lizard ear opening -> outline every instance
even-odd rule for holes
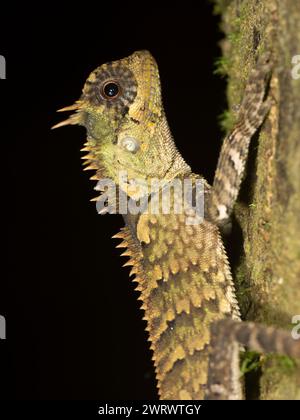
[[[124,149],[128,151],[128,152],[135,153],[139,150],[140,144],[138,140],[136,138],[132,137],[126,137],[121,140],[121,145]]]

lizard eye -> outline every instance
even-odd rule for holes
[[[109,99],[113,99],[118,97],[120,93],[121,90],[119,85],[117,82],[113,81],[109,81],[105,83],[104,84],[102,88],[102,93],[105,98]]]

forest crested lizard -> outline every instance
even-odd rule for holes
[[[76,111],[68,119],[58,124],[54,128],[69,124],[80,124],[87,128],[87,142],[82,150],[86,152],[85,170],[95,170],[92,180],[100,181],[104,178],[110,178],[119,189],[136,203],[145,196],[145,187],[153,177],[162,181],[159,191],[176,179],[202,180],[204,185],[204,218],[201,223],[189,224],[187,218],[196,217],[195,211],[191,206],[178,215],[173,202],[169,214],[164,214],[160,205],[158,213],[141,211],[137,214],[124,214],[126,226],[115,237],[123,240],[118,246],[128,248],[123,255],[131,257],[126,265],[133,265],[131,273],[135,275],[149,334],[160,399],[241,399],[243,395],[239,371],[239,358],[240,344],[258,351],[275,351],[296,357],[300,356],[299,344],[292,340],[289,333],[240,321],[240,314],[228,261],[219,231],[228,221],[238,194],[248,153],[249,140],[263,122],[271,106],[271,98],[265,99],[267,84],[271,71],[271,61],[267,53],[258,59],[256,67],[251,71],[234,129],[225,138],[221,151],[212,188],[202,177],[193,173],[176,148],[167,122],[162,104],[159,74],[156,62],[148,51],[139,51],[126,58],[102,65],[90,74],[85,84],[81,98],[74,104],[59,111]],[[155,195],[146,195],[148,205],[153,203]],[[121,171],[126,171],[127,180],[123,182],[119,175]],[[179,199],[173,190],[173,200]]]

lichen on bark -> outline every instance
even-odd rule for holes
[[[221,17],[221,23],[224,39],[221,44],[223,56],[218,62],[218,72],[226,74],[228,81],[227,91],[229,110],[222,125],[228,128],[234,119],[236,107],[241,100],[249,71],[254,65],[257,55],[266,50],[271,50],[275,60],[274,69],[270,85],[270,93],[276,100],[266,121],[256,139],[252,142],[247,173],[235,212],[235,216],[242,232],[243,242],[239,263],[234,268],[243,319],[274,325],[290,330],[294,327],[291,322],[293,316],[300,313],[300,78],[292,78],[293,57],[300,54],[300,2],[293,0],[214,0],[215,10]],[[259,395],[261,399],[300,399],[300,362],[273,355],[262,355],[259,383]]]

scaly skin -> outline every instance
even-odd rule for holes
[[[172,214],[141,215],[133,232],[127,230],[124,246],[128,246],[129,253],[135,260],[139,254],[139,263],[131,262],[137,269],[138,288],[141,292],[142,307],[145,311],[145,318],[147,324],[160,395],[161,399],[203,399],[207,377],[207,369],[210,340],[210,327],[213,322],[228,317],[238,319],[238,309],[234,294],[231,276],[225,252],[216,226],[209,222],[193,225],[186,225],[186,214]],[[239,390],[235,390],[238,396]]]
[[[209,356],[215,349],[211,347],[211,326],[222,320],[239,320],[239,312],[227,258],[217,226],[227,221],[237,195],[247,155],[247,146],[252,135],[262,122],[271,103],[263,101],[265,87],[264,78],[270,67],[263,62],[250,78],[237,126],[225,140],[212,190],[202,177],[193,174],[175,147],[162,106],[158,69],[154,59],[148,51],[139,51],[127,58],[103,65],[91,73],[84,87],[81,98],[73,105],[60,111],[76,111],[73,115],[55,127],[71,124],[78,124],[86,126],[88,138],[83,151],[87,152],[85,169],[95,170],[96,174],[91,179],[111,178],[120,190],[136,202],[145,195],[145,187],[154,178],[159,178],[162,188],[175,179],[190,178],[194,184],[197,178],[204,181],[206,217],[202,223],[189,225],[186,220],[196,217],[194,208],[189,207],[181,214],[176,214],[173,205],[169,214],[163,214],[161,207],[158,214],[145,213],[124,215],[126,226],[116,237],[123,240],[117,247],[127,247],[125,254],[131,258],[125,265],[133,265],[131,274],[135,274],[149,334],[159,391],[160,399],[203,399],[207,383],[215,396],[220,390],[208,381]],[[238,343],[228,343],[227,354],[231,355],[226,367],[230,379],[226,389],[226,398],[239,400],[242,396],[239,378]],[[119,179],[119,172],[127,170],[128,182]],[[179,198],[174,190],[173,197],[175,203]],[[212,361],[211,366],[218,365],[217,361]],[[149,198],[150,205],[154,198]]]

